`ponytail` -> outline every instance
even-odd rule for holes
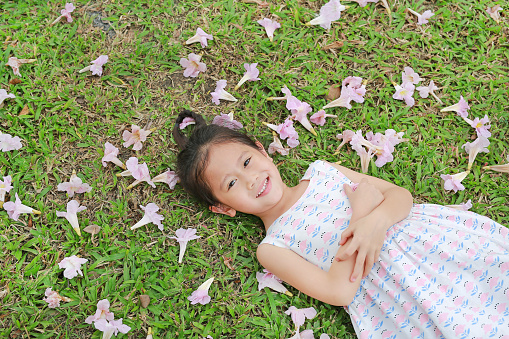
[[[181,127],[180,129],[180,125],[185,118],[192,118],[196,123],[196,128],[208,125],[204,119],[201,115],[195,113],[189,110],[184,110],[178,116],[173,129],[172,134],[175,141],[180,149],[183,150],[186,146],[188,142],[189,138],[183,133]]]

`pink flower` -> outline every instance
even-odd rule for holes
[[[61,10],[61,15],[66,18],[68,23],[71,23],[73,20],[70,13],[74,11],[75,10],[75,6],[71,3],[66,3],[65,8]]]
[[[143,146],[142,142],[145,142],[147,137],[152,131],[153,130],[146,130],[142,129],[136,125],[133,124],[132,126],[131,124],[132,132],[125,130],[122,135],[124,142],[123,146],[127,148],[131,145],[133,145],[133,150],[141,150]]]
[[[490,144],[489,140],[485,137],[481,135],[473,142],[470,143],[468,142],[463,145],[462,146],[469,155],[468,170],[470,170],[475,159],[478,153],[481,152],[489,153],[489,150],[487,148]]]
[[[119,332],[124,334],[129,332],[131,328],[128,326],[122,323],[122,317],[118,320],[113,320],[108,322],[106,319],[100,319],[94,322],[94,325],[98,330],[103,332],[102,339],[110,339],[115,333],[115,337]]]
[[[297,328],[297,332],[299,327],[303,325],[306,318],[309,319],[313,319],[316,315],[317,314],[316,310],[312,307],[300,309],[298,309],[294,306],[291,306],[286,312],[285,310],[285,314],[290,315],[292,320]]]
[[[468,171],[463,172],[453,175],[446,175],[442,174],[441,177],[444,181],[444,189],[447,190],[454,190],[455,193],[459,190],[464,190],[465,188],[461,183],[461,181],[470,173],[469,169]]]
[[[14,220],[16,221],[19,219],[19,215],[23,213],[26,213],[41,214],[41,212],[22,204],[20,199],[19,198],[17,193],[15,193],[15,202],[10,201],[3,204],[3,208],[7,211],[9,217]]]
[[[135,224],[129,229],[133,230],[147,224],[152,223],[158,226],[158,227],[162,232],[164,229],[164,227],[161,222],[164,218],[164,217],[156,212],[160,209],[159,208],[155,203],[148,203],[145,207],[141,205],[140,206],[140,207],[145,213],[142,219]]]
[[[503,10],[500,5],[496,5],[492,7],[487,7],[486,11],[488,15],[498,23],[500,22],[500,16],[499,11],[501,11]]]
[[[5,99],[6,100],[8,98],[15,98],[15,95],[11,93],[9,95],[6,90],[2,89],[0,89],[0,107],[3,103]]]
[[[16,57],[10,57],[6,65],[11,67],[13,70],[14,75],[21,77],[21,75],[19,71],[19,66],[20,68],[21,64],[28,63],[32,63],[36,61],[36,59],[19,59]]]
[[[428,23],[428,19],[435,15],[434,14],[432,11],[428,10],[425,11],[422,15],[408,8],[408,11],[417,16],[418,20],[417,25],[422,25]]]
[[[81,265],[87,262],[88,262],[88,260],[83,258],[80,258],[75,255],[73,255],[69,257],[66,257],[58,264],[60,269],[65,269],[64,272],[64,277],[71,279],[75,277],[79,274],[79,275],[83,276],[83,274],[81,270]]]
[[[325,108],[338,107],[344,107],[350,110],[352,107],[350,103],[352,100],[358,103],[364,103],[364,96],[366,92],[365,85],[362,85],[362,78],[349,76],[343,80],[342,85],[341,94],[339,98],[331,102],[322,108],[325,109]]]
[[[208,291],[214,279],[213,277],[204,282],[202,285],[200,285],[196,291],[192,292],[191,296],[188,297],[188,300],[190,300],[192,305],[199,303],[203,305],[209,303],[211,299],[209,295],[208,296]]]
[[[483,169],[493,170],[498,172],[502,172],[509,173],[509,163],[506,164],[503,164],[487,166],[484,166]],[[509,162],[509,157],[508,155],[507,160]]]
[[[287,118],[284,123],[280,124],[281,125],[266,124],[267,126],[278,133],[280,138],[284,140],[287,139],[287,143],[291,148],[296,147],[299,143],[298,138],[299,138],[298,134],[293,126],[293,122],[291,119]]]
[[[46,298],[43,298],[43,301],[47,302],[49,308],[55,308],[60,306],[60,301],[68,302],[72,301],[70,298],[64,297],[58,294],[56,291],[52,291],[52,287],[51,289],[50,287],[45,290],[45,294]]]
[[[324,110],[322,109],[317,112],[310,117],[310,121],[318,125],[323,126],[325,123],[325,119],[328,117],[332,118],[336,118],[337,117],[336,115],[326,114]]]
[[[446,207],[448,207],[464,211],[468,211],[471,207],[472,209],[472,203],[470,198],[466,203],[463,203],[463,202],[458,205],[446,205]]]
[[[213,36],[204,32],[201,28],[197,28],[196,34],[191,38],[186,41],[186,44],[191,44],[199,41],[202,47],[203,48],[208,46],[208,42],[207,39],[209,40],[213,40]]]
[[[174,189],[175,185],[179,182],[179,179],[175,172],[168,169],[167,171],[154,177],[151,182],[160,182],[168,184],[170,189]]]
[[[108,300],[106,299],[102,299],[104,300],[100,300],[97,304],[97,309],[95,314],[88,317],[85,320],[86,323],[90,324],[101,319],[105,319],[109,321],[115,320],[114,319],[114,313],[110,312],[109,310],[110,304]]]
[[[352,139],[355,134],[356,133],[350,130],[344,130],[342,134],[338,134],[337,133],[336,138],[343,141],[341,143],[336,150],[337,153],[341,147],[345,144],[351,141]]]
[[[283,146],[280,140],[277,135],[274,135],[274,141],[269,145],[268,149],[268,153],[271,154],[275,153],[276,152],[280,153],[282,155],[287,155],[289,154],[289,150],[283,147]]]
[[[218,80],[216,84],[216,88],[214,92],[211,92],[212,100],[212,102],[218,105],[220,104],[219,100],[221,99],[235,102],[238,100],[229,93],[224,90],[227,84],[227,80]]]
[[[147,163],[138,164],[138,159],[135,157],[130,157],[126,163],[127,170],[116,175],[119,176],[133,176],[136,180],[126,188],[129,189],[144,181],[145,181],[153,187],[155,188],[155,184],[151,180],[149,171]]]
[[[182,129],[183,129],[189,125],[196,124],[196,121],[191,117],[185,117],[181,123],[179,124],[179,128]]]
[[[312,111],[311,106],[307,103],[301,101],[294,96],[288,95],[287,101],[286,108],[290,110],[292,114],[290,118],[298,121],[309,131],[316,136],[317,134],[311,125],[306,115]]]
[[[463,118],[467,118],[468,114],[467,110],[470,108],[466,100],[461,96],[459,102],[455,104],[442,109],[441,108],[441,112],[452,111],[456,111],[459,116]]]
[[[404,71],[402,73],[402,80],[403,84],[407,83],[411,83],[415,85],[417,84],[424,79],[420,78],[420,76],[410,67],[404,67]]]
[[[66,212],[61,212],[57,211],[56,214],[59,217],[65,217],[79,236],[81,236],[81,233],[78,221],[77,214],[78,213],[86,209],[86,207],[84,206],[80,206],[79,202],[75,200],[72,200],[67,203],[67,208]]]
[[[111,162],[120,167],[124,169],[127,167],[117,158],[117,157],[119,153],[119,149],[115,147],[115,146],[108,142],[106,142],[104,146],[105,146],[104,155],[101,161],[102,161],[102,165],[105,167],[107,166],[107,162]]]
[[[14,150],[18,150],[22,148],[21,140],[18,136],[13,137],[9,134],[3,133],[0,132],[0,149],[1,151],[6,152]]]
[[[196,235],[196,229],[192,228],[186,229],[180,228],[176,230],[176,237],[169,237],[172,239],[176,239],[180,246],[179,258],[178,262],[181,263],[185,252],[186,251],[187,243],[188,241],[197,239],[201,237]]]
[[[102,76],[103,70],[102,66],[108,61],[108,56],[106,55],[100,55],[98,58],[92,61],[91,62],[92,65],[90,65],[80,70],[79,73],[82,73],[87,71],[91,71],[93,76],[94,75]]]
[[[430,82],[428,86],[421,86],[416,88],[419,92],[420,97],[422,98],[426,98],[431,94],[439,103],[443,104],[443,103],[440,98],[438,98],[434,92],[434,91],[439,89],[438,88],[434,83],[433,80],[430,80]]]
[[[267,18],[263,18],[263,19],[257,21],[257,23],[258,23],[265,28],[267,35],[272,43],[273,40],[273,34],[276,29],[281,27],[282,26],[278,23],[279,22],[273,21]]]
[[[2,208],[5,200],[5,196],[13,187],[12,185],[11,187],[12,179],[10,175],[3,177],[3,181],[0,181],[0,208]]]
[[[57,189],[59,191],[66,191],[69,196],[69,197],[73,197],[75,193],[81,193],[90,192],[92,189],[92,187],[86,183],[83,183],[81,178],[77,177],[75,170],[74,169],[71,175],[70,180],[71,181],[58,184]]]
[[[401,86],[394,84],[396,91],[396,92],[393,96],[394,99],[400,100],[404,100],[407,106],[410,107],[414,105],[415,104],[415,100],[412,96],[414,92],[415,86],[411,83],[403,83],[402,86]]]
[[[350,0],[356,2],[361,6],[359,7],[365,7],[369,2],[376,3],[380,0]]]
[[[331,29],[331,23],[341,18],[341,12],[347,8],[341,4],[339,0],[331,0],[320,9],[320,15],[306,24],[307,25],[319,25],[325,29]]]
[[[290,296],[292,296],[292,294],[281,284],[282,280],[277,277],[268,271],[269,270],[264,269],[265,273],[257,272],[256,271],[256,276],[259,286],[258,284],[258,289],[259,291],[266,287],[267,287],[277,292],[286,294]]]
[[[193,53],[188,54],[188,59],[182,58],[180,60],[180,65],[185,68],[184,73],[183,72],[184,77],[196,77],[198,76],[200,72],[205,72],[207,68],[205,64],[206,63],[200,62],[201,56]]]
[[[229,128],[235,130],[237,130],[243,128],[243,126],[240,122],[236,121],[233,117],[233,112],[232,112],[228,114],[220,114],[219,116],[215,116],[212,122],[212,124],[213,124]]]
[[[282,100],[286,100],[291,96],[291,92],[287,87],[285,84],[284,87],[280,90],[286,95],[283,97],[269,97],[265,100],[269,101]]]
[[[249,81],[257,81],[261,79],[257,77],[260,75],[259,74],[259,70],[257,68],[257,64],[259,63],[254,63],[250,64],[246,63],[245,62],[244,67],[246,71],[241,79],[235,87],[234,89],[237,90],[244,82]]]
[[[302,332],[297,331],[295,335],[287,339],[314,339],[314,335],[312,330],[305,330]],[[320,339],[323,339],[321,336]]]
[[[465,119],[476,131],[478,136],[481,136],[487,138],[491,136],[489,129],[491,126],[489,123],[489,119],[487,115],[485,115],[484,118],[480,119],[477,116],[473,121],[469,121],[469,119]]]

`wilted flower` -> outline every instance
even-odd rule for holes
[[[250,64],[245,62],[244,67],[246,71],[241,79],[237,84],[234,89],[237,90],[244,82],[249,81],[257,81],[261,79],[257,77],[260,75],[259,74],[259,70],[257,68],[257,64],[259,63],[254,63]]]
[[[125,334],[132,328],[122,323],[122,317],[118,320],[107,321],[106,319],[100,319],[94,322],[94,326],[99,330],[103,332],[102,339],[110,339],[115,333],[115,337],[119,332]]]
[[[3,105],[4,100],[8,98],[15,98],[15,95],[11,93],[9,95],[6,90],[2,89],[0,89],[0,108],[2,104]]]
[[[351,141],[353,136],[355,135],[355,132],[354,132],[350,130],[344,130],[342,134],[338,134],[337,133],[336,138],[343,141],[341,143],[336,150],[337,153],[343,145]]]
[[[19,71],[19,67],[23,64],[28,63],[32,63],[36,61],[36,59],[19,59],[16,57],[10,57],[6,65],[9,66],[13,69],[13,73],[16,75],[21,77],[21,75]]]
[[[316,310],[312,307],[300,309],[298,309],[294,306],[291,306],[286,312],[285,310],[285,314],[290,315],[292,320],[294,323],[297,329],[298,332],[300,327],[304,324],[305,319],[313,319],[316,315],[317,314]]]
[[[264,273],[258,272],[256,272],[256,276],[258,283],[259,283],[258,288],[259,291],[265,287],[267,287],[277,292],[286,294],[287,295],[291,297],[293,295],[281,284],[282,282],[283,281],[270,272],[268,270],[264,269]]]
[[[219,116],[215,116],[212,122],[212,124],[213,124],[229,128],[235,130],[243,128],[243,126],[240,122],[236,121],[233,117],[233,112],[232,112],[228,114],[220,114]]]
[[[322,109],[317,112],[310,117],[310,121],[318,125],[323,126],[327,117],[334,118],[338,117],[336,115],[326,114],[324,110]]]
[[[393,98],[399,100],[404,100],[407,106],[410,107],[414,105],[415,104],[415,100],[412,96],[416,87],[412,84],[414,83],[406,82],[408,83],[403,83],[402,86],[396,85],[398,84],[393,84],[397,92],[393,94]]]
[[[12,185],[11,187],[12,179],[10,175],[3,177],[3,181],[0,181],[0,208],[2,208],[5,200],[5,196],[13,187]]]
[[[189,125],[196,124],[196,121],[191,117],[185,117],[181,123],[179,124],[179,128],[182,129],[183,129]]]
[[[422,25],[428,23],[428,19],[435,15],[434,14],[432,11],[428,10],[425,11],[422,15],[416,12],[409,8],[408,7],[408,11],[413,14],[417,16],[418,20],[417,25]]]
[[[441,112],[452,111],[456,111],[459,116],[463,118],[467,118],[468,114],[467,110],[470,108],[466,100],[464,100],[463,96],[460,96],[460,98],[459,102],[455,104],[442,109],[441,108]]]
[[[0,149],[1,151],[6,152],[14,150],[18,150],[22,148],[21,140],[18,136],[13,137],[9,134],[3,133],[0,132]]]
[[[66,3],[65,7],[61,11],[61,15],[50,24],[51,26],[55,24],[65,17],[66,18],[68,23],[70,23],[74,20],[73,19],[71,16],[71,11],[72,13],[75,9],[75,6],[71,3]]]
[[[60,269],[65,269],[64,272],[64,277],[71,279],[75,277],[79,274],[79,275],[83,276],[83,274],[81,270],[81,265],[87,262],[88,262],[88,260],[84,258],[80,258],[75,255],[73,255],[69,257],[66,257],[58,264]]]
[[[306,24],[307,25],[319,25],[325,29],[331,29],[331,23],[341,18],[341,12],[347,8],[341,4],[339,0],[332,0],[320,8],[320,15]]]
[[[461,183],[461,181],[471,172],[468,170],[454,175],[446,175],[442,174],[441,177],[444,181],[444,189],[447,190],[454,190],[455,193],[459,190],[464,190],[465,188]]]
[[[407,83],[411,83],[415,85],[417,84],[424,79],[419,76],[411,67],[404,67],[404,71],[402,73],[402,82],[403,84]]]
[[[124,142],[123,146],[127,148],[131,145],[133,145],[133,150],[141,150],[143,146],[142,142],[145,142],[147,137],[152,131],[153,130],[146,130],[142,129],[138,126],[133,124],[132,126],[131,124],[132,132],[125,130],[122,135]]]
[[[185,68],[184,73],[183,72],[184,77],[196,77],[198,76],[200,72],[205,72],[207,68],[205,64],[206,63],[200,62],[201,56],[193,53],[188,54],[188,59],[182,58],[180,60],[180,65]]]
[[[276,152],[280,153],[282,155],[287,155],[289,154],[289,150],[283,147],[283,146],[280,139],[278,137],[276,133],[274,136],[274,141],[269,145],[268,149],[268,153],[271,154],[272,154]]]
[[[341,93],[338,99],[334,100],[322,108],[325,109],[325,108],[338,107],[344,107],[350,110],[352,107],[350,103],[352,100],[358,103],[364,103],[364,96],[366,92],[365,85],[366,84],[362,84],[362,78],[349,76],[343,80],[342,84]]]
[[[126,188],[129,189],[144,181],[145,181],[153,187],[155,188],[155,184],[151,180],[149,171],[147,163],[138,164],[138,159],[135,157],[130,157],[126,163],[127,170],[123,172],[117,174],[117,176],[133,176],[136,180]]]
[[[81,178],[78,177],[75,170],[74,169],[71,175],[70,180],[71,181],[58,184],[57,189],[59,191],[66,191],[69,196],[69,197],[73,197],[75,193],[81,193],[90,192],[92,189],[92,187],[86,183],[83,183]]]
[[[186,44],[191,44],[196,42],[200,42],[200,43],[203,48],[208,46],[208,42],[207,39],[209,40],[213,40],[213,36],[204,32],[201,28],[197,28],[196,34],[191,38],[186,41]]]
[[[160,182],[168,184],[170,189],[174,189],[175,185],[179,182],[179,179],[175,172],[168,169],[167,171],[154,177],[151,182]]]
[[[484,166],[483,169],[493,170],[493,171],[509,173],[509,155],[507,158],[508,163],[506,164],[498,165]]]
[[[65,212],[61,212],[57,211],[56,214],[59,217],[65,217],[79,236],[81,236],[81,233],[78,221],[77,214],[77,213],[82,211],[86,209],[86,207],[84,206],[80,206],[79,202],[75,200],[72,200],[67,203],[67,211]]]
[[[269,97],[265,100],[270,101],[283,100],[287,100],[290,95],[291,97],[291,92],[287,87],[285,84],[284,87],[280,90],[286,95],[283,97]]]
[[[101,319],[105,319],[109,321],[115,320],[114,319],[114,313],[113,313],[109,311],[110,303],[107,299],[102,299],[104,300],[100,300],[97,304],[97,309],[95,314],[88,317],[85,320],[86,323],[90,324]]]
[[[355,2],[357,2],[358,3],[360,7],[365,7],[369,2],[376,3],[380,0],[349,0]]]
[[[41,212],[22,204],[20,199],[19,198],[17,193],[15,193],[15,202],[10,201],[3,204],[3,208],[7,211],[9,217],[14,220],[16,221],[19,219],[19,215],[23,213],[41,214]]]
[[[214,279],[214,277],[212,277],[204,282],[203,284],[198,287],[198,289],[193,292],[192,292],[191,296],[188,297],[188,300],[190,300],[192,305],[199,303],[203,305],[209,303],[211,299],[209,295],[208,296],[208,291]]]
[[[257,21],[260,25],[264,27],[268,36],[270,41],[272,42],[273,40],[273,34],[276,29],[281,27],[281,26],[278,22],[274,21],[271,20],[267,18],[263,18],[263,19]]]
[[[55,308],[60,306],[60,301],[69,302],[73,300],[69,298],[59,295],[56,291],[52,291],[52,287],[48,287],[45,291],[45,294],[46,298],[43,298],[43,301],[47,302],[49,308]]]
[[[101,161],[102,161],[103,166],[106,167],[107,166],[107,162],[111,162],[120,167],[124,169],[126,169],[126,167],[117,157],[119,153],[119,149],[115,147],[115,146],[108,142],[106,142],[104,146],[105,146],[104,155]]]
[[[430,82],[428,86],[421,86],[416,88],[419,92],[420,97],[422,98],[426,98],[431,94],[439,103],[443,104],[443,103],[440,98],[438,98],[434,92],[434,91],[439,89],[438,88],[434,83],[433,80],[430,80]]]
[[[299,143],[298,138],[299,138],[298,134],[293,126],[293,122],[291,119],[287,118],[284,123],[280,124],[281,125],[276,125],[265,123],[264,122],[265,125],[278,133],[280,138],[284,140],[287,139],[287,144],[292,148],[293,148],[299,145]]]
[[[220,104],[219,100],[221,99],[235,102],[238,100],[229,93],[224,90],[227,84],[227,80],[218,80],[216,84],[216,88],[214,92],[211,92],[212,100],[212,102],[218,105]]]
[[[466,203],[461,203],[458,205],[446,205],[446,207],[448,207],[464,211],[468,211],[471,207],[472,209],[472,203],[470,198]]]
[[[503,10],[500,5],[496,5],[492,7],[487,7],[486,11],[492,19],[493,19],[498,23],[500,23],[500,16],[499,11],[501,11]]]
[[[192,228],[186,229],[180,228],[176,230],[176,237],[169,237],[172,239],[176,239],[180,246],[179,258],[178,262],[181,263],[185,252],[186,251],[187,243],[188,241],[197,239],[201,237],[196,235],[196,229]]]
[[[490,151],[486,148],[488,147],[490,143],[488,139],[487,138],[483,136],[479,136],[476,140],[472,142],[468,142],[461,146],[469,153],[468,171],[469,170],[470,170],[474,161],[476,157],[479,152],[483,152],[487,153]]]
[[[481,120],[477,117],[472,121],[466,118],[463,119],[468,122],[475,130],[476,128],[477,135],[480,136],[487,138],[491,136],[491,134],[488,129],[492,126],[489,123],[489,118],[486,114]]]
[[[80,70],[79,73],[82,73],[87,71],[91,71],[93,76],[94,75],[102,76],[103,69],[102,67],[108,60],[108,56],[106,55],[101,55],[95,60],[91,61],[92,65],[90,65]]]
[[[148,203],[145,207],[141,205],[140,206],[140,207],[145,213],[142,219],[135,224],[129,229],[133,230],[147,224],[152,223],[158,226],[158,227],[162,232],[164,229],[164,227],[161,222],[164,218],[164,217],[156,212],[160,209],[159,208],[155,203]]]
[[[314,336],[313,331],[309,329],[301,332],[297,331],[295,334],[295,335],[287,339],[315,339]],[[324,338],[320,337],[320,339],[326,339]]]
[[[290,110],[292,114],[290,118],[298,121],[309,131],[316,136],[317,134],[313,127],[311,125],[306,115],[312,111],[311,107],[308,103],[301,101],[294,96],[289,94],[286,105],[286,108]]]

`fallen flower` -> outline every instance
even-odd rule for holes
[[[292,320],[294,323],[298,332],[301,325],[303,325],[306,318],[309,319],[313,319],[316,315],[317,314],[316,310],[312,307],[300,309],[298,309],[294,306],[291,306],[286,312],[285,310],[285,314],[290,315]]]
[[[108,142],[107,142],[103,145],[105,146],[104,155],[101,161],[102,161],[102,165],[105,167],[107,166],[107,162],[111,162],[120,167],[126,170],[126,166],[118,159],[119,149],[112,144]]]
[[[339,0],[332,0],[328,2],[328,3],[321,7],[319,16],[305,24],[306,26],[313,25],[319,25],[325,29],[331,29],[331,23],[341,18],[341,12],[347,8],[341,4]]]
[[[407,83],[411,83],[415,85],[417,84],[424,79],[419,76],[411,67],[404,67],[404,71],[402,73],[402,82],[403,84]]]
[[[219,116],[215,116],[212,122],[212,124],[213,124],[229,128],[235,130],[237,130],[243,128],[243,126],[240,122],[236,121],[233,117],[233,112],[228,113],[230,114],[220,114]]]
[[[115,320],[114,319],[114,313],[113,313],[109,311],[110,303],[107,299],[102,299],[104,300],[100,300],[97,304],[97,309],[95,314],[88,317],[85,320],[86,323],[90,324],[101,319],[105,319],[109,321]]]
[[[343,141],[341,143],[338,147],[335,152],[335,155],[340,150],[343,145],[350,142],[355,134],[356,133],[350,130],[346,130],[342,132],[344,133],[338,134],[337,133],[336,138]]]
[[[63,18],[65,17],[66,18],[68,23],[71,23],[73,20],[70,13],[74,11],[75,10],[75,6],[71,3],[66,3],[65,7],[61,11],[61,15],[50,24],[50,26],[53,26]]]
[[[285,100],[287,100],[290,95],[291,97],[291,93],[290,91],[287,87],[286,85],[280,90],[286,95],[283,97],[269,97],[265,99],[268,101]]]
[[[464,211],[468,211],[471,207],[472,209],[472,203],[470,198],[466,203],[461,203],[458,205],[446,205],[444,206],[448,207]]]
[[[268,153],[271,154],[277,152],[282,155],[288,155],[289,153],[289,149],[284,148],[282,144],[280,139],[278,137],[276,133],[273,137],[274,137],[274,141],[269,145],[268,149]]]
[[[132,132],[125,130],[122,135],[124,141],[123,146],[127,148],[131,145],[133,145],[133,150],[141,150],[143,146],[142,143],[146,141],[147,137],[154,129],[145,130],[136,125],[131,124]]]
[[[23,64],[28,63],[32,63],[36,61],[36,59],[19,59],[16,57],[10,57],[7,62],[6,65],[11,67],[13,69],[13,73],[16,75],[21,77],[21,75],[19,71],[20,66]]]
[[[19,198],[17,193],[15,193],[15,202],[10,201],[3,204],[3,208],[7,211],[9,217],[14,220],[16,221],[19,219],[19,215],[23,213],[41,214],[41,212],[22,204],[20,199]]]
[[[69,196],[69,197],[73,197],[75,193],[81,193],[90,192],[92,189],[92,187],[86,183],[83,183],[81,178],[78,177],[75,170],[73,170],[69,182],[66,182],[58,184],[57,189],[59,191],[66,191]]]
[[[18,136],[13,137],[9,134],[3,133],[0,132],[0,149],[1,151],[6,152],[14,150],[18,150],[22,148],[21,140]]]
[[[454,175],[446,175],[442,174],[441,177],[443,179],[444,183],[444,189],[447,190],[454,190],[455,194],[458,190],[464,190],[465,188],[461,183],[461,181],[471,172],[468,170]]]
[[[309,131],[314,135],[317,136],[317,133],[311,125],[306,115],[312,111],[311,107],[308,103],[301,101],[294,96],[293,95],[289,95],[287,100],[286,107],[292,114],[290,118],[298,121]]]
[[[78,221],[77,214],[77,213],[82,211],[86,209],[86,207],[84,206],[80,206],[79,202],[75,200],[72,200],[67,203],[67,210],[68,211],[64,212],[57,211],[56,214],[58,217],[65,217],[79,236],[81,236],[81,233]]]
[[[305,330],[302,332],[297,331],[295,335],[287,339],[314,339],[314,335],[312,330]],[[319,338],[322,339],[322,337]]]
[[[208,291],[214,279],[214,277],[207,279],[202,285],[201,284],[198,288],[198,289],[192,292],[191,296],[188,297],[188,300],[190,300],[192,305],[199,303],[203,305],[209,303],[211,299],[209,295],[208,296]]]
[[[478,153],[481,152],[489,153],[489,150],[487,148],[490,144],[489,140],[485,137],[481,135],[476,140],[472,142],[468,142],[461,146],[465,149],[465,151],[469,153],[468,170],[470,170],[475,159]]]
[[[179,124],[179,128],[182,129],[183,129],[189,125],[196,124],[196,121],[191,117],[185,117],[181,123]]]
[[[452,111],[456,111],[459,116],[463,118],[467,118],[468,114],[467,110],[470,108],[466,100],[464,100],[463,96],[460,96],[460,98],[459,102],[455,104],[442,109],[441,108],[441,112]]]
[[[273,42],[273,36],[274,32],[276,29],[281,27],[281,26],[278,22],[274,21],[271,20],[267,18],[263,18],[263,19],[257,21],[257,23],[258,23],[265,28],[267,35],[268,36],[270,41]]]
[[[507,158],[508,163],[506,164],[498,165],[484,166],[483,169],[491,170],[499,172],[502,172],[509,173],[509,155]]]
[[[227,80],[220,80],[216,82],[216,87],[214,91],[215,92],[211,92],[212,100],[212,102],[219,106],[220,103],[220,99],[236,102],[237,100],[236,98],[231,95],[231,94],[224,90],[227,84]]]
[[[45,294],[46,298],[43,298],[43,301],[47,302],[49,308],[55,308],[60,306],[60,301],[69,302],[73,300],[69,298],[59,295],[56,291],[52,291],[52,287],[48,287],[45,291]]]
[[[2,104],[3,105],[4,100],[6,100],[8,98],[16,98],[14,94],[10,93],[9,95],[6,90],[2,89],[0,89],[0,108]]]
[[[176,237],[169,237],[172,239],[176,239],[180,246],[180,249],[178,263],[182,263],[182,261],[184,254],[186,250],[187,244],[188,241],[197,239],[201,237],[196,235],[196,229],[192,228],[186,229],[180,228],[176,230]]]
[[[5,196],[13,187],[12,185],[11,187],[12,179],[10,175],[3,177],[3,181],[0,181],[0,208],[2,208],[5,200]]]
[[[489,120],[489,118],[486,114],[481,120],[477,117],[472,121],[466,118],[463,119],[468,122],[476,131],[478,136],[481,136],[487,138],[491,136],[489,129],[491,126]]]
[[[94,326],[99,330],[103,332],[102,339],[110,339],[115,333],[115,337],[119,332],[124,334],[129,332],[131,328],[128,326],[122,323],[122,317],[118,320],[107,321],[106,319],[100,319],[94,322]]]
[[[79,275],[83,276],[83,274],[81,270],[81,265],[87,262],[88,262],[88,260],[84,258],[80,258],[75,255],[73,255],[69,257],[66,257],[58,264],[60,269],[65,269],[64,272],[64,277],[71,279],[75,277],[79,274]]]
[[[444,104],[443,103],[440,98],[438,98],[434,92],[434,91],[439,89],[438,88],[434,83],[433,80],[430,80],[430,84],[427,86],[421,86],[416,88],[419,92],[420,97],[423,98],[427,98],[429,95],[430,93],[440,104]]]
[[[299,145],[298,137],[299,138],[298,134],[293,126],[293,121],[288,117],[283,124],[277,125],[269,124],[264,122],[265,125],[278,133],[280,138],[284,140],[287,139],[287,144],[292,148],[293,148]]]
[[[102,67],[108,60],[108,56],[106,55],[101,55],[95,60],[91,61],[92,65],[90,65],[80,70],[79,73],[82,73],[87,71],[91,71],[93,76],[94,75],[102,76],[103,69]]]
[[[246,71],[241,79],[237,84],[234,89],[237,90],[244,82],[249,81],[257,81],[261,79],[257,77],[260,75],[259,74],[259,70],[257,68],[257,64],[259,63],[254,63],[250,64],[245,62],[244,67]]]
[[[130,157],[126,163],[127,170],[117,174],[117,176],[133,176],[136,180],[132,184],[127,187],[127,189],[130,189],[142,182],[145,181],[153,187],[155,188],[155,184],[151,180],[149,171],[147,163],[138,164],[138,159],[135,157]]]
[[[369,2],[376,3],[380,0],[349,0],[347,1],[352,1],[358,3],[360,7],[365,7]]]
[[[500,16],[499,11],[501,11],[503,10],[500,5],[496,5],[492,7],[487,7],[486,11],[492,19],[493,19],[498,23],[500,23]]]
[[[158,226],[158,227],[162,232],[164,229],[164,227],[161,222],[164,218],[164,217],[156,212],[160,209],[159,208],[155,203],[148,203],[145,207],[141,205],[140,206],[140,207],[145,213],[142,219],[135,224],[129,229],[133,230],[147,224],[152,223]]]
[[[318,125],[323,126],[327,117],[334,118],[338,117],[336,115],[326,114],[324,110],[322,109],[317,112],[310,117],[310,121]]]
[[[168,184],[170,189],[174,189],[175,185],[179,182],[179,179],[175,172],[168,169],[167,171],[154,177],[151,182],[157,183],[155,182],[160,182]]]
[[[188,59],[184,58],[180,58],[180,65],[185,68],[183,75],[185,77],[196,77],[198,76],[200,72],[205,72],[207,68],[205,64],[206,63],[200,62],[201,56],[193,53],[188,54]]]
[[[283,293],[289,296],[294,296],[281,284],[282,280],[277,277],[268,271],[269,270],[263,269],[264,273],[258,272],[256,272],[256,276],[259,286],[258,284],[258,289],[259,291],[264,288],[267,287],[277,292],[282,293]]]
[[[428,23],[428,19],[435,15],[434,14],[432,11],[428,10],[425,11],[422,15],[416,12],[409,8],[407,8],[408,11],[413,14],[417,16],[418,20],[417,25],[422,25]]]
[[[213,40],[213,36],[204,32],[201,28],[197,28],[196,34],[185,42],[188,45],[196,42],[200,42],[200,43],[203,48],[208,46],[208,42],[207,39],[209,40]]]
[[[404,100],[408,108],[415,104],[415,100],[412,96],[414,92],[415,87],[412,83],[406,82],[408,83],[404,83],[400,86],[394,83],[393,84],[396,90],[396,93],[394,93],[393,98],[399,100]]]
[[[365,84],[362,84],[362,78],[349,76],[343,80],[341,89],[341,93],[338,99],[335,100],[323,107],[323,109],[327,108],[336,107],[344,107],[350,110],[352,107],[350,103],[352,100],[358,103],[364,103],[364,96],[366,92]]]

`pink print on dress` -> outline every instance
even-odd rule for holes
[[[324,232],[323,239],[324,243],[327,243],[329,239],[330,240],[332,236],[332,231],[330,231],[325,233]]]
[[[316,256],[319,261],[320,261],[323,256],[324,248],[321,248],[316,251]]]
[[[306,246],[307,240],[302,241],[299,245],[299,247],[302,253],[304,253],[304,252],[306,248]]]
[[[309,225],[306,230],[308,236],[310,236],[310,235],[314,230],[316,225],[312,224],[314,225]]]

